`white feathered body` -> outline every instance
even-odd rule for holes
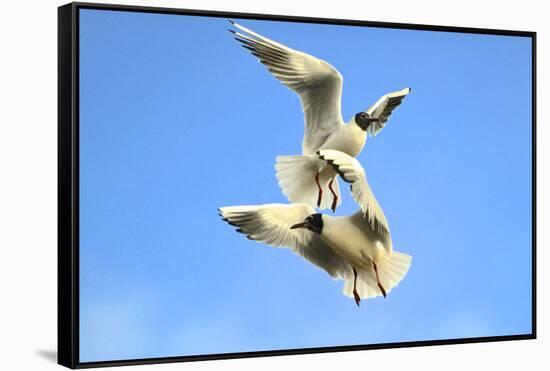
[[[359,295],[364,298],[370,298],[382,295],[380,288],[378,287],[373,262],[376,264],[380,281],[388,294],[404,278],[408,271],[412,260],[411,256],[400,252],[393,251],[391,238],[388,238],[386,244],[370,229],[360,213],[344,217],[332,217],[327,215],[323,216],[324,225],[321,239],[336,253],[357,270],[357,281],[350,275],[345,281],[343,292],[347,297],[353,297],[354,281]]]
[[[364,269],[372,269],[372,260],[376,263],[380,263],[391,254],[391,246],[386,246],[378,239],[376,235],[366,228],[364,223],[361,225],[354,221],[354,216],[338,217],[333,217],[325,215],[323,219],[324,223],[323,231],[321,238],[338,254],[346,259],[353,266]]]
[[[329,149],[337,150],[347,154],[353,157],[357,157],[365,146],[367,138],[367,132],[361,129],[359,126],[352,122],[348,123],[350,124],[337,126],[337,128],[316,151],[320,150]],[[304,155],[311,154],[304,152]]]

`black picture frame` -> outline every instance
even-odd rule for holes
[[[69,368],[83,368],[209,360],[236,358],[273,356],[407,347],[535,339],[537,327],[536,296],[536,101],[536,32],[410,24],[321,18],[181,9],[76,2],[65,5],[58,8],[58,363]],[[532,328],[530,334],[420,341],[348,346],[342,346],[216,354],[193,356],[178,356],[161,358],[131,359],[81,363],[79,359],[79,141],[79,9],[90,9],[232,18],[341,25],[369,26],[370,27],[498,35],[520,36],[530,38],[532,42],[532,225]]]

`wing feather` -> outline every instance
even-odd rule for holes
[[[305,229],[289,229],[292,225],[301,222],[309,215],[316,213],[310,205],[298,204],[269,204],[253,206],[239,206],[223,207],[218,210],[222,219],[232,226],[238,227],[237,231],[246,235],[249,239],[261,242],[277,247],[289,247],[302,257],[329,273],[332,277],[344,279],[350,275],[350,267],[348,263],[331,249],[317,234]]]
[[[373,232],[377,233],[381,241],[386,245],[391,246],[391,241],[388,223],[384,213],[368,183],[365,171],[358,160],[340,151],[334,150],[322,150],[317,152],[319,158],[327,162],[339,175],[344,181],[350,184],[351,192],[354,199],[361,208],[361,212],[359,213]]]
[[[243,47],[250,51],[278,80],[298,94],[300,98],[305,122],[305,131],[302,146],[304,154],[314,154],[334,131],[343,124],[341,113],[341,99],[343,80],[341,74],[327,62],[269,39],[234,22],[230,22],[240,31],[230,30]]]
[[[406,88],[401,90],[390,93],[383,96],[372,106],[366,111],[373,118],[378,119],[378,121],[370,125],[368,129],[369,134],[375,135],[384,128],[387,121],[395,108],[400,105],[405,97],[411,92],[411,88]]]

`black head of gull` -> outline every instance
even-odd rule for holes
[[[309,215],[303,222],[295,224],[290,227],[290,229],[304,228],[318,234],[321,234],[323,227],[324,222],[323,224],[322,214],[318,213],[310,215]]]
[[[355,123],[363,130],[366,131],[372,123],[380,121],[376,118],[374,118],[366,112],[360,112],[355,115],[355,120],[354,118]]]

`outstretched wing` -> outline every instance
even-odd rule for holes
[[[290,247],[297,253],[312,263],[321,268],[335,278],[345,279],[350,274],[350,266],[325,243],[317,234],[305,229],[289,229],[292,225],[301,222],[309,215],[316,213],[311,206],[304,204],[264,204],[266,205],[221,207],[218,211],[222,219],[231,225],[238,227],[237,231],[246,235],[250,239],[265,243],[277,247]]]
[[[389,226],[383,211],[375,197],[368,183],[364,169],[358,160],[342,152],[335,150],[322,150],[317,152],[319,158],[331,165],[344,181],[350,184],[352,195],[354,199],[359,205],[362,211],[362,216],[366,221],[371,230],[378,234],[382,242],[391,242],[389,239]]]
[[[243,47],[247,49],[281,82],[299,95],[305,120],[305,132],[302,146],[304,154],[313,154],[326,141],[327,137],[343,123],[341,113],[341,97],[343,80],[341,74],[327,62],[302,52],[290,48],[267,38],[231,21],[234,26],[243,33],[229,30],[234,33],[235,39],[241,43]]]
[[[404,98],[411,92],[411,88],[406,88],[401,90],[387,94],[383,96],[371,107],[366,112],[373,118],[379,119],[378,121],[370,125],[368,129],[369,134],[376,135],[379,131],[383,129],[390,116],[395,108],[400,105]]]

